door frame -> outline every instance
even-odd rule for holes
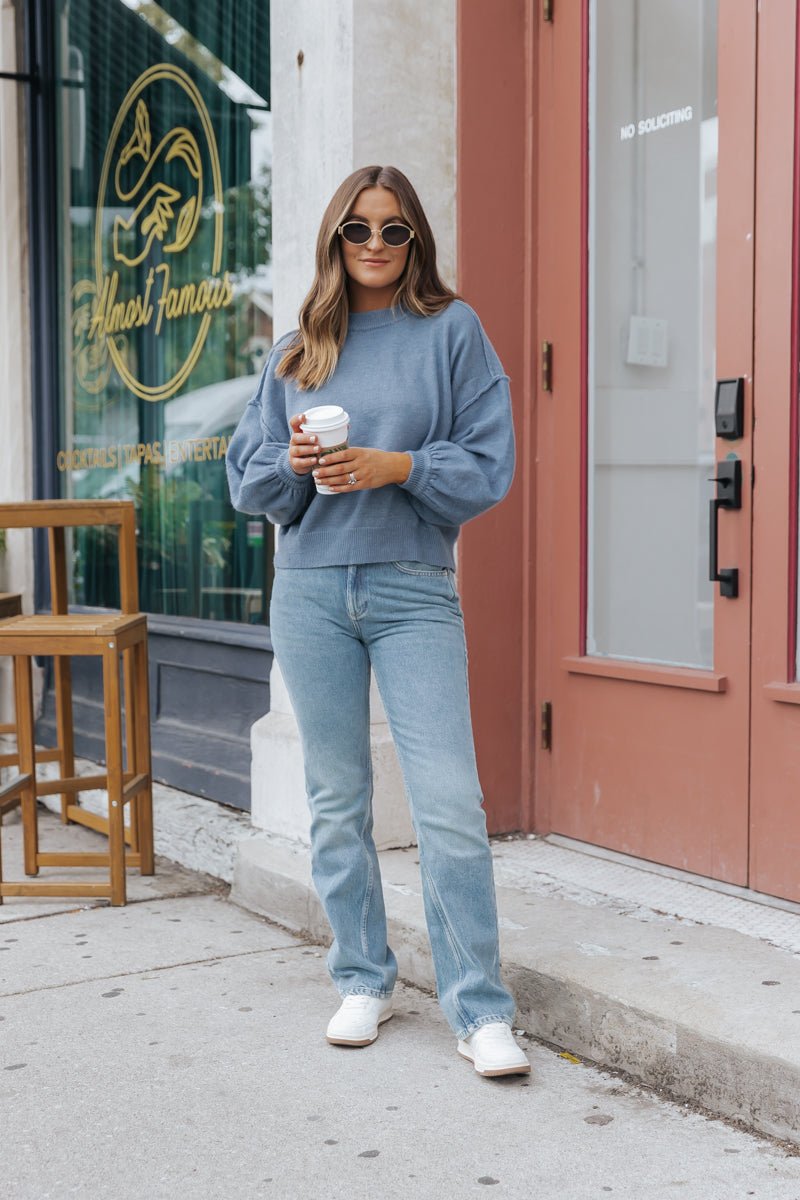
[[[457,569],[467,633],[471,702],[477,754],[490,834],[533,828],[534,646],[534,503],[536,483],[536,426],[533,402],[536,365],[536,316],[534,298],[536,262],[536,193],[534,171],[537,132],[535,84],[540,15],[527,0],[494,0],[492,6],[457,0],[457,140],[456,173],[458,291],[475,308],[510,378],[518,460],[512,490],[501,505],[466,525],[458,541]],[[502,237],[487,236],[501,213]]]
[[[761,10],[759,21],[759,55],[764,61],[759,73],[758,107],[765,117],[758,150],[755,311],[756,447],[756,479],[753,529],[754,569],[752,640],[752,720],[750,777],[750,888],[800,902],[800,716],[800,684],[796,664],[798,604],[798,389],[800,254],[800,93],[798,75],[800,56],[800,22],[793,0],[773,0]],[[784,229],[794,239],[789,253],[773,231]]]
[[[740,600],[716,602],[714,670],[709,671],[585,657],[586,620],[586,443],[584,422],[587,390],[588,220],[588,0],[579,9],[560,6],[549,29],[543,26],[538,64],[540,217],[537,292],[541,337],[554,343],[553,390],[537,392],[539,460],[543,463],[537,493],[537,706],[557,696],[564,701],[553,712],[553,746],[572,735],[577,724],[575,695],[582,696],[584,729],[592,726],[587,688],[593,688],[601,703],[624,710],[620,689],[639,689],[660,719],[683,720],[691,752],[699,753],[696,719],[712,722],[714,755],[723,753],[726,714],[735,703],[738,723],[745,727],[749,716],[749,639],[750,441],[715,444],[717,459],[733,448],[743,464],[743,507],[735,522],[720,522],[721,551],[740,567]],[[755,127],[755,8],[725,12],[736,28],[720,61],[720,94],[734,119],[721,126],[720,168],[727,175],[719,215],[723,244],[736,249],[730,264],[724,255],[718,262],[718,297],[737,287],[743,302],[727,311],[724,329],[718,318],[717,376],[746,375],[746,427],[749,432],[751,414],[754,154],[736,155],[730,145]],[[709,819],[706,841],[683,860],[680,839],[673,834],[664,858],[656,849],[673,822],[660,822],[660,811],[630,828],[613,803],[581,834],[555,815],[567,791],[579,824],[586,809],[585,778],[579,788],[562,787],[557,797],[556,753],[539,752],[536,767],[536,830],[542,832],[559,831],[620,850],[743,884],[747,859],[746,762],[730,761],[727,784],[742,791],[736,813],[727,812],[724,836],[718,838]],[[641,788],[649,764],[620,741],[629,789]],[[563,489],[560,509],[553,479],[573,480],[580,446],[580,488]],[[580,252],[559,256],[557,228],[569,244],[580,229]],[[690,821],[694,798],[682,798],[684,823]],[[560,597],[556,596],[550,573],[559,566]],[[564,185],[569,163],[579,187]],[[571,351],[578,330],[581,338],[579,356]],[[562,171],[558,188],[552,184],[552,169]],[[705,779],[711,778],[710,759],[706,756]],[[608,835],[616,821],[619,841]],[[591,749],[570,744],[571,752]],[[741,236],[750,240],[745,254]],[[741,606],[720,611],[721,604]],[[567,420],[572,433],[564,437]],[[581,396],[581,413],[574,407]]]

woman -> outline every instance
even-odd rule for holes
[[[433,236],[416,193],[400,170],[376,166],[359,169],[342,182],[323,215],[316,251],[316,277],[300,312],[299,330],[278,341],[226,453],[232,504],[280,525],[270,620],[273,645],[299,723],[311,817],[312,876],[334,934],[327,967],[343,1001],[326,1030],[329,1043],[362,1047],[376,1040],[379,1025],[391,1016],[397,961],[388,943],[378,859],[372,835],[369,693],[370,669],[374,671],[400,760],[418,840],[423,894],[441,1007],[458,1040],[457,1049],[483,1075],[527,1073],[531,1067],[512,1036],[514,1000],[500,979],[494,881],[470,721],[463,619],[454,583],[454,544],[461,524],[501,501],[511,484],[514,448],[507,377],[474,312],[443,284],[437,272]],[[304,406],[339,405],[351,416],[348,448],[325,454],[313,434],[303,432]],[[329,486],[334,494],[318,494],[314,480]]]

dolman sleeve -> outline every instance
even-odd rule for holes
[[[303,515],[313,495],[313,479],[311,475],[298,476],[289,465],[288,449],[291,432],[287,419],[284,381],[274,375],[281,353],[288,343],[287,337],[272,348],[255,394],[249,402],[229,443],[226,455],[226,465],[229,488],[233,507],[242,512],[265,515],[270,522],[277,525],[289,525]]]
[[[474,312],[464,305],[468,316],[454,341],[451,357],[452,423],[447,439],[431,441],[411,453],[412,468],[407,480],[400,486],[410,494],[411,504],[420,517],[430,523],[445,526],[459,526],[499,503],[508,492],[513,478],[515,463],[515,446],[508,376]]]

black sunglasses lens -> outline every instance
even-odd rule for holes
[[[370,239],[371,233],[369,226],[364,223],[354,221],[343,224],[342,233],[345,239],[351,244],[360,245],[367,243]]]
[[[410,231],[407,226],[400,224],[389,224],[382,229],[382,236],[386,246],[399,247],[406,244],[410,239]]]

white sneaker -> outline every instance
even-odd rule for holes
[[[349,994],[344,997],[342,1005],[329,1023],[326,1034],[329,1043],[338,1045],[365,1046],[375,1041],[378,1035],[378,1025],[393,1016],[391,997],[377,997],[359,994]]]
[[[513,1074],[526,1074],[530,1072],[530,1064],[525,1054],[518,1045],[509,1026],[503,1022],[492,1022],[479,1027],[475,1032],[466,1039],[458,1041],[458,1053],[472,1062],[476,1071],[483,1076],[497,1076]]]

